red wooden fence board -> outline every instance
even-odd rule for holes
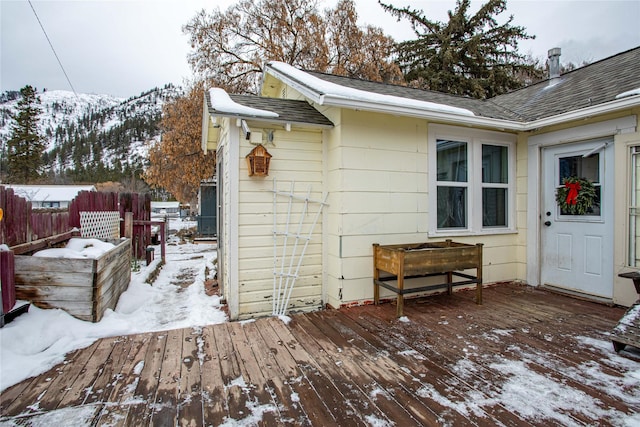
[[[16,301],[15,290],[14,258],[13,251],[0,251],[0,277],[2,297],[2,313],[8,313],[14,306]]]
[[[81,191],[70,204],[67,211],[41,212],[32,209],[31,203],[23,198],[14,194],[13,189],[0,186],[0,206],[5,214],[0,222],[0,244],[6,243],[9,247],[67,232],[74,228],[80,228],[80,211],[119,211],[123,219],[125,212],[133,212],[134,220],[149,221],[151,210],[150,206],[151,198],[150,194]],[[151,236],[151,227],[147,225],[140,225],[133,227],[134,255],[140,259],[145,258],[145,248],[150,244]]]

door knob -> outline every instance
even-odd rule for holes
[[[545,226],[549,226],[551,225],[551,221],[545,221],[544,224]]]

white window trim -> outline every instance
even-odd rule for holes
[[[512,134],[442,125],[429,125],[428,133],[429,207],[429,235],[441,237],[473,235],[503,234],[516,232],[516,208],[516,136]],[[437,229],[437,155],[436,145],[437,141],[442,139],[459,141],[468,143],[468,194],[467,229]],[[505,187],[508,193],[507,204],[507,227],[482,227],[482,190],[483,186],[482,177],[482,145],[506,146],[508,150],[508,183]],[[501,185],[492,184],[488,187],[497,188]]]

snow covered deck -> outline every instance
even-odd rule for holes
[[[404,317],[397,319],[394,303],[294,315],[288,324],[277,318],[101,339],[86,349],[69,354],[64,364],[3,391],[0,403],[1,421],[29,422],[71,419],[93,425],[287,425],[630,425],[640,422],[640,363],[627,351],[615,354],[609,335],[625,309],[596,304],[513,284],[486,288],[484,305],[474,305],[475,292],[467,291],[405,302]]]

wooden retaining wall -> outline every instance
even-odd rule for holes
[[[131,241],[127,239],[120,242],[112,249],[96,259],[74,259],[37,257],[22,255],[15,256],[15,291],[17,299],[26,300],[41,308],[59,308],[82,320],[99,322],[107,308],[114,309],[120,296],[127,288],[130,281]]]

